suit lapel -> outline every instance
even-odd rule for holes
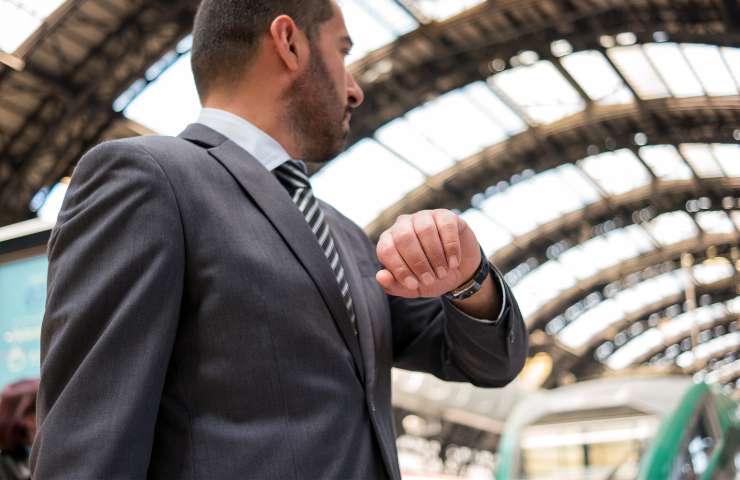
[[[208,151],[223,167],[227,169],[272,224],[315,283],[327,306],[335,323],[352,355],[360,377],[364,377],[363,363],[357,339],[352,329],[347,311],[344,305],[339,287],[329,264],[319,246],[316,238],[300,212],[272,173],[238,145],[205,126],[195,124],[188,127],[180,136],[208,149]]]

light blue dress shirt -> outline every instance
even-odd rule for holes
[[[234,114],[223,110],[212,108],[203,108],[196,123],[207,126],[234,142],[249,153],[270,171],[274,169],[291,158],[285,149],[273,138],[250,122]]]

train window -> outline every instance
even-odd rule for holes
[[[687,433],[686,439],[677,460],[672,477],[674,479],[696,480],[706,471],[714,448],[719,440],[719,433],[714,421],[714,406],[709,402],[704,402]]]

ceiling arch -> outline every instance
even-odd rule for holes
[[[374,239],[403,213],[441,207],[463,210],[468,208],[472,196],[501,180],[505,181],[527,169],[539,172],[579,160],[588,154],[589,146],[596,146],[598,150],[613,150],[621,147],[635,149],[634,134],[642,131],[653,144],[675,144],[678,140],[682,142],[737,143],[734,138],[736,126],[740,124],[740,96],[659,99],[621,105],[593,106],[587,111],[580,112],[548,125],[533,127],[503,142],[490,147],[425,180],[423,184],[409,192],[399,201],[381,213],[365,229]]]
[[[732,46],[740,46],[740,24],[737,20],[737,9],[731,1],[719,2],[703,1],[699,4],[685,0],[667,3],[648,3],[637,0],[614,1],[589,1],[533,0],[519,1],[502,0],[488,2],[444,23],[425,26],[370,54],[352,67],[366,92],[367,101],[359,110],[353,125],[354,139],[370,136],[378,127],[410,110],[426,100],[494,74],[489,64],[495,59],[509,60],[525,49],[537,52],[540,58],[552,58],[550,43],[566,38],[576,51],[591,49],[604,50],[599,38],[631,31],[638,44],[655,41],[654,32],[664,32],[671,41]]]
[[[144,73],[151,64],[174,46],[189,31],[196,1],[157,0],[153,1],[133,0],[67,0],[14,54],[23,60],[23,67],[16,70],[0,63],[0,225],[29,217],[28,205],[32,196],[43,186],[52,183],[68,172],[72,165],[84,151],[100,141],[117,120],[124,119],[111,109],[112,100]]]

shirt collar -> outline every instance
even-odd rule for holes
[[[276,140],[250,122],[234,114],[223,110],[212,108],[202,108],[197,123],[207,126],[231,140],[258,160],[266,168],[271,171],[286,161],[290,159],[290,155]]]

